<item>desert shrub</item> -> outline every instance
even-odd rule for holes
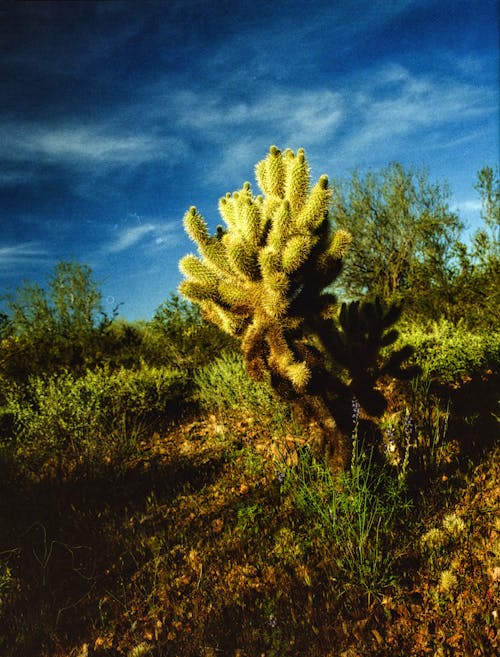
[[[162,367],[149,367],[145,366],[137,370],[120,369],[113,374],[112,378],[115,388],[114,392],[118,408],[118,413],[125,413],[143,420],[149,419],[153,421],[172,416],[176,410],[183,406],[189,398],[190,392],[190,383],[187,375],[178,369]]]
[[[500,367],[500,332],[472,331],[460,324],[455,324],[443,319],[427,325],[419,324],[410,324],[402,332],[402,341],[412,344],[415,349],[415,359],[421,367],[425,376],[443,383],[458,384],[466,378],[486,372],[487,370],[498,371]]]
[[[181,368],[190,372],[211,362],[226,349],[235,349],[235,340],[212,324],[204,320],[198,307],[172,294],[165,302],[158,307],[152,320],[146,325],[142,349],[147,364]]]
[[[76,378],[69,372],[48,378],[32,377],[26,386],[12,386],[4,407],[4,416],[9,418],[10,432],[4,431],[3,443],[12,445],[18,460],[37,472],[55,466],[60,473],[74,467],[96,469],[104,462],[116,461],[127,457],[137,448],[138,442],[181,406],[187,395],[188,385],[185,375],[179,371],[159,368],[145,368],[136,371],[121,369],[112,373],[106,370],[89,371],[82,377]]]
[[[219,210],[225,226],[220,225],[212,236],[203,217],[193,205],[185,214],[183,222],[186,231],[197,247],[199,255],[187,254],[178,264],[185,278],[178,287],[181,294],[201,308],[203,316],[239,342],[246,368],[254,380],[270,381],[278,397],[286,403],[293,404],[297,421],[305,427],[315,422],[318,449],[330,460],[332,468],[342,470],[347,467],[352,449],[350,435],[352,430],[351,403],[355,396],[368,415],[380,417],[387,406],[387,400],[377,382],[383,375],[406,380],[417,374],[418,368],[404,367],[412,349],[407,345],[380,358],[381,350],[393,344],[399,335],[393,327],[402,313],[399,304],[385,304],[381,298],[339,304],[333,293],[353,236],[343,228],[335,229],[328,218],[333,194],[325,174],[311,188],[310,169],[303,148],[295,152],[271,146],[268,155],[255,166],[258,185],[263,194],[254,195],[250,183],[246,181],[241,189],[220,199]],[[348,376],[349,382],[345,383],[341,374]]]
[[[288,412],[287,406],[276,399],[271,386],[268,381],[255,382],[249,376],[245,368],[241,354],[234,352],[226,352],[209,365],[199,369],[194,376],[196,388],[195,395],[203,409],[220,411],[225,410],[236,410],[262,416],[273,416],[280,411],[285,416]]]

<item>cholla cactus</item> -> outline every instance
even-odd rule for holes
[[[295,155],[290,149],[282,153],[273,146],[269,155],[256,166],[257,180],[265,196],[253,196],[249,182],[238,192],[220,199],[219,209],[228,229],[218,227],[216,236],[209,236],[206,223],[193,206],[185,216],[184,223],[188,234],[198,245],[202,258],[190,254],[181,260],[180,267],[187,279],[180,286],[181,293],[202,306],[205,316],[233,335],[240,336],[248,370],[259,379],[269,368],[288,380],[297,391],[304,392],[311,377],[310,369],[305,361],[293,353],[289,337],[302,327],[306,307],[317,314],[327,314],[333,301],[328,296],[317,305],[319,293],[335,279],[340,269],[339,264],[351,238],[345,231],[332,232],[327,218],[330,195],[327,177],[322,176],[310,193],[309,188],[310,173],[303,149]],[[315,298],[314,307],[309,301]]]
[[[254,196],[248,181],[241,190],[225,196],[219,201],[219,211],[227,226],[218,226],[215,235],[210,235],[205,221],[194,206],[184,216],[184,228],[198,247],[199,256],[189,254],[180,261],[180,269],[186,278],[178,288],[184,296],[200,305],[205,317],[240,340],[246,366],[252,377],[258,380],[269,374],[277,392],[300,406],[305,417],[316,421],[331,447],[343,440],[344,448],[337,449],[343,464],[349,460],[346,438],[352,428],[351,401],[354,394],[370,413],[380,413],[384,404],[380,394],[373,390],[374,382],[383,371],[377,364],[380,347],[395,341],[396,331],[384,332],[397,320],[398,310],[393,308],[386,312],[380,304],[344,304],[337,323],[337,300],[330,289],[341,271],[342,261],[352,237],[344,230],[333,231],[328,215],[331,195],[326,174],[321,176],[314,186],[310,188],[310,169],[303,150],[282,152],[273,145],[266,158],[256,165],[256,176],[263,195]],[[387,371],[398,372],[407,352],[394,357],[386,366]],[[344,367],[353,375],[349,387],[338,376]]]

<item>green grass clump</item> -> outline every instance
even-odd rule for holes
[[[407,499],[404,483],[391,468],[375,462],[374,452],[360,450],[356,440],[351,469],[341,475],[334,475],[326,465],[313,459],[307,447],[300,453],[298,466],[287,470],[283,476],[283,492],[290,497],[301,518],[301,533],[304,544],[321,556],[326,573],[331,582],[337,582],[344,592],[366,595],[370,598],[377,595],[387,586],[396,581],[394,566],[401,553],[402,545],[395,540],[398,528],[407,516],[411,505]]]

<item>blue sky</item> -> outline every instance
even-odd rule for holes
[[[474,188],[477,171],[486,164],[496,167],[499,153],[498,0],[282,0],[177,0],[144,2],[7,2],[0,5],[0,294],[13,291],[25,280],[41,283],[60,260],[75,260],[90,265],[102,288],[106,311],[121,302],[121,317],[146,320],[179,284],[178,259],[195,248],[181,228],[183,213],[195,204],[213,229],[219,221],[217,199],[250,180],[255,188],[253,165],[267,154],[270,145],[306,149],[314,179],[325,172],[332,178],[348,176],[353,170],[380,169],[392,161],[429,170],[431,180],[450,182],[453,206],[472,227],[479,218],[478,198]]]

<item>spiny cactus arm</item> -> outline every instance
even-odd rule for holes
[[[277,203],[272,211],[271,226],[267,240],[268,245],[277,250],[282,249],[287,240],[294,230],[294,221],[290,203],[287,199]]]
[[[182,258],[179,264],[180,271],[188,278],[192,280],[206,285],[210,288],[217,289],[218,279],[215,273],[202,262],[199,258],[192,254],[188,254]]]
[[[275,146],[271,146],[269,153],[266,158],[258,163],[255,168],[256,179],[261,189],[267,197],[272,197],[283,198],[285,189],[285,167],[281,151]]]
[[[342,329],[343,339],[347,347],[350,361],[349,368],[353,376],[359,377],[364,372],[371,377],[373,373],[377,368],[380,350],[383,345],[384,328],[383,324],[384,312],[380,304],[354,302],[349,304],[344,304],[339,318]]]
[[[285,196],[289,201],[294,213],[299,211],[305,203],[309,191],[310,181],[310,169],[305,156],[305,151],[300,148],[295,156],[292,151],[286,150],[285,155],[286,172],[285,181]]]
[[[352,235],[345,230],[339,229],[330,236],[328,245],[318,259],[318,267],[325,272],[332,272],[335,279],[340,272],[342,260],[344,259],[348,252],[349,246],[352,241]]]
[[[252,194],[250,185],[247,181],[241,190],[233,193],[232,195],[228,194],[219,200],[219,211],[228,226],[229,230],[237,234],[246,242],[248,247],[255,247],[258,243],[262,227],[262,200],[259,198],[254,198]]]
[[[258,254],[256,250],[248,248],[248,244],[237,234],[228,234],[223,239],[224,245],[226,249],[226,257],[228,258],[234,272],[239,279],[244,278],[249,280],[258,281],[261,277],[260,270],[258,264]]]
[[[241,281],[236,281],[231,278],[218,280],[218,291],[224,306],[230,308],[232,314],[242,317],[242,316],[251,317],[253,309],[249,293],[245,286],[241,284]]]
[[[252,281],[261,277],[255,249],[253,254],[241,240],[231,243],[231,237],[219,226],[214,237],[209,236],[206,224],[194,207],[185,214],[185,223],[186,229],[191,238],[196,241],[201,255],[201,259],[191,254],[183,258],[180,263],[181,272],[186,276],[179,289],[182,294],[202,307],[204,315],[225,331],[237,336],[251,317],[252,309],[249,302]],[[244,187],[243,194],[247,194],[250,190]]]
[[[234,273],[233,266],[229,260],[225,244],[222,237],[215,236],[217,237],[212,237],[205,243],[198,245],[200,253],[204,259],[205,264],[215,273],[220,276],[222,273],[226,275],[233,275]]]
[[[359,310],[359,314],[367,337],[367,341],[372,347],[372,351],[367,355],[371,356],[371,361],[375,362],[378,359],[381,348],[393,344],[397,339],[399,334],[396,329],[391,328],[395,322],[399,319],[402,309],[401,305],[393,304],[385,309],[377,297],[374,303],[366,302],[360,305]],[[405,359],[410,356],[404,356]]]
[[[270,196],[276,196],[283,198],[284,194],[285,180],[285,169],[281,151],[274,146],[271,146],[269,155],[266,159],[266,177],[267,189],[266,193]]]
[[[248,188],[243,188],[242,193],[224,204],[225,199],[221,200],[229,224],[234,226],[234,233],[227,233],[219,226],[215,237],[210,237],[206,223],[203,218],[193,206],[184,216],[184,224],[187,232],[191,239],[197,243],[201,255],[205,258],[207,267],[220,274],[222,272],[244,276],[252,280],[257,280],[260,276],[257,260],[257,244],[261,221],[259,207],[248,198]],[[232,208],[231,213],[228,208]],[[234,215],[231,219],[230,214]]]
[[[216,304],[236,315],[247,315],[251,312],[248,305],[248,296],[242,286],[234,284],[232,277],[223,278],[207,265],[208,260],[202,261],[194,255],[190,254],[181,259],[179,266],[182,273],[186,276],[186,280],[182,281],[179,288],[180,292],[192,301],[199,304],[206,310],[207,303]]]
[[[378,307],[382,309],[382,316],[381,320],[384,328],[388,328],[396,323],[400,317],[402,313],[403,307],[401,304],[392,304],[384,313],[380,300],[377,298],[375,302]]]
[[[251,377],[256,380],[262,380],[265,374],[269,369],[265,356],[268,351],[266,340],[266,335],[267,325],[256,319],[246,329],[241,342],[241,347],[244,358],[245,365]]]
[[[395,329],[391,329],[381,336],[381,346],[384,347],[391,346],[389,345],[394,344],[399,336],[399,332]]]
[[[194,206],[185,213],[183,221],[185,229],[192,241],[195,242],[201,255],[205,258],[205,264],[216,273],[220,273],[220,271],[230,272],[226,251],[222,239],[224,235],[224,230],[219,226],[215,237],[210,237],[207,225],[201,214],[200,214]]]
[[[185,213],[183,221],[185,229],[191,239],[199,245],[205,244],[209,239],[208,227],[204,219],[194,206],[193,206]]]
[[[408,380],[413,378],[421,373],[421,367],[417,365],[408,365],[403,368],[404,363],[414,354],[414,348],[409,345],[407,345],[391,354],[386,364],[381,369],[380,374],[383,375],[387,374],[401,380]]]
[[[404,347],[391,355],[385,365],[381,356],[382,347],[393,343],[398,333],[393,329],[387,330],[399,315],[399,308],[384,309],[379,301],[374,302],[343,304],[339,317],[340,326],[328,335],[324,332],[319,332],[326,349],[332,354],[335,360],[346,368],[351,379],[349,386],[352,395],[356,396],[363,408],[371,415],[380,416],[386,408],[386,401],[382,393],[374,388],[376,383],[385,373],[401,379],[412,378],[418,372],[418,368],[401,368],[413,351],[411,347]]]
[[[270,232],[273,224],[276,213],[281,206],[284,201],[278,197],[266,196],[262,202],[262,206],[263,224],[267,226],[268,228],[267,232]]]
[[[234,228],[236,224],[236,208],[233,202],[232,196],[229,192],[219,200],[218,208],[221,216],[230,230]]]
[[[266,338],[269,348],[269,354],[268,362],[270,367],[289,380],[297,391],[304,391],[311,377],[311,372],[305,361],[297,361],[285,337],[283,329],[279,322],[275,322],[269,326],[266,334]]]
[[[342,269],[342,261],[336,252],[334,257],[328,259],[332,241],[334,235],[327,219],[315,232],[315,243],[307,259],[300,268],[291,274],[291,290],[300,290],[303,298],[307,301],[306,306],[308,314],[315,311],[316,304],[326,288],[330,287],[335,281]],[[298,296],[293,292],[294,300]]]
[[[262,214],[262,204],[254,199],[247,198],[243,206],[241,211],[244,237],[249,246],[254,250],[260,245],[262,236],[263,221]]]
[[[271,245],[267,245],[261,249],[258,258],[258,260],[262,275],[264,279],[271,277],[280,271],[281,258],[280,254],[280,250]]]
[[[288,288],[289,290],[289,278],[282,272],[271,272],[265,279],[261,287],[262,295],[260,302],[266,314],[273,319],[278,319],[284,317],[287,312],[289,305]]]
[[[333,303],[337,306],[335,296],[326,293],[325,278],[317,269],[310,271],[306,263],[302,268],[290,276],[291,280],[289,296],[290,301],[289,312],[290,316],[299,316],[308,324],[323,315],[329,303]]]
[[[267,191],[268,187],[267,176],[267,163],[266,158],[258,162],[255,166],[255,176],[258,184],[265,196],[268,196]]]
[[[328,185],[328,177],[324,174],[314,186],[307,198],[307,199],[297,218],[296,223],[298,230],[312,231],[318,227],[324,220],[328,214],[331,197],[331,191]]]
[[[300,210],[305,202],[309,191],[310,179],[310,170],[303,149],[298,149],[296,156],[289,148],[283,153],[273,145],[267,157],[256,165],[255,171],[258,184],[268,199],[275,203],[284,198],[288,199],[292,207],[293,212]],[[274,212],[276,205],[272,210],[271,214]]]
[[[241,316],[224,308],[217,304],[209,301],[201,305],[203,317],[217,326],[226,333],[236,337],[240,337],[244,331],[248,323],[246,316]]]
[[[288,380],[297,391],[303,391],[306,387],[310,377],[310,371],[305,362],[298,361],[294,355],[285,336],[281,323],[270,320],[267,316],[263,316],[257,313],[257,317],[246,329],[242,339],[241,345],[245,363],[250,375],[257,380],[261,380],[267,372],[273,372],[284,379]]]
[[[295,235],[288,240],[282,251],[281,258],[281,264],[283,271],[287,274],[291,274],[299,269],[302,265],[306,263],[313,248],[317,242],[317,238],[310,235],[299,235]]]
[[[197,303],[203,308],[204,304],[209,301],[218,301],[219,297],[217,287],[196,280],[188,279],[181,282],[179,289],[180,293],[192,302]]]

